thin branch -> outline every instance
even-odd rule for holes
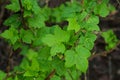
[[[26,25],[24,17],[23,18],[24,11],[21,0],[19,0],[19,4],[20,8],[21,16],[22,23],[25,29],[27,29],[27,25]]]
[[[119,41],[116,46],[116,47],[108,51],[104,51],[100,53],[95,54],[90,57],[89,60],[91,60],[96,57],[101,56],[106,56],[115,50],[116,50],[118,45],[120,45],[120,41]]]
[[[51,79],[54,75],[56,71],[55,72],[55,68],[45,79],[46,80],[50,80],[50,77]]]

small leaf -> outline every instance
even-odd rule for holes
[[[118,40],[116,36],[112,30],[108,30],[108,31],[102,33],[102,36],[107,44],[106,49],[107,50],[109,50],[115,47],[118,41]]]
[[[31,65],[29,69],[33,71],[38,72],[40,70],[39,63],[37,59],[38,58],[33,58],[32,61]]]
[[[11,2],[11,4],[7,5],[6,8],[15,12],[19,11],[20,9],[19,3],[18,0],[10,0]]]
[[[75,51],[71,50],[67,50],[65,54],[65,66],[68,67],[72,67],[75,63],[75,53],[76,55]]]
[[[69,18],[68,21],[69,22],[67,30],[75,30],[75,32],[78,32],[80,30],[80,26],[77,22],[76,18]]]
[[[54,75],[50,80],[60,80],[62,79],[58,76]]]
[[[86,73],[88,66],[88,60],[85,58],[81,58],[80,56],[82,55],[76,55],[76,60],[75,58],[76,62],[76,68],[82,72]]]
[[[5,20],[4,25],[8,26],[12,26],[16,28],[18,28],[19,27],[21,23],[20,19],[19,15],[20,16],[19,14],[15,14],[9,17],[9,18]]]
[[[12,44],[16,44],[14,43],[19,39],[18,32],[15,28],[11,27],[10,29],[4,31],[1,35],[2,37],[7,39],[11,41]]]
[[[83,34],[81,37],[80,35],[80,40],[79,44],[90,50],[94,47],[94,42],[96,39],[97,38],[95,34],[91,33],[86,33],[84,37]]]
[[[38,15],[33,15],[33,16],[28,18],[27,20],[30,27],[37,28],[41,28],[45,26],[45,22],[44,24],[45,19],[43,15],[42,17],[42,13],[40,16],[40,14]]]
[[[30,44],[34,38],[34,37],[33,33],[29,30],[27,30],[21,29],[20,32],[20,37],[21,37],[23,42]]]
[[[0,80],[4,80],[4,79],[6,76],[6,74],[2,71],[0,69]]]
[[[16,75],[14,80],[18,80],[18,76]]]
[[[86,17],[88,14],[86,11],[81,12],[83,13],[79,13],[78,17],[77,17],[79,22],[83,21]]]
[[[53,46],[57,44],[58,43],[54,35],[50,34],[46,35],[46,36],[42,38],[42,42],[48,45],[49,46]]]
[[[85,23],[82,27],[89,31],[100,31],[100,29],[98,25],[93,23]]]
[[[33,3],[32,5],[33,1],[31,0],[24,0],[23,3],[24,8],[27,10],[31,10],[33,6]]]
[[[64,53],[65,49],[65,46],[62,44],[58,44],[54,46],[53,46],[50,51],[51,56],[57,55],[55,54],[57,53]]]
[[[27,70],[29,71],[27,71],[23,74],[24,78],[25,76],[29,78],[29,77],[33,77],[33,76],[37,75],[37,73],[33,71]]]
[[[109,9],[106,3],[102,2],[104,3],[99,4],[98,6],[94,8],[94,12],[95,14],[99,14],[100,16],[105,17],[109,14]]]
[[[70,38],[70,35],[68,31],[66,31],[62,30],[59,26],[56,26],[54,30],[54,35],[58,42],[68,42]]]
[[[70,33],[66,31],[63,30],[57,26],[54,28],[54,34],[48,34],[44,37],[42,38],[42,42],[46,44],[51,47],[52,46],[59,44],[61,44],[63,42],[68,42],[70,38]]]
[[[29,49],[27,54],[26,55],[30,61],[31,59],[32,61],[32,59],[37,57],[38,55],[38,53],[31,49]]]
[[[90,51],[86,48],[80,45],[75,48],[75,49],[77,53],[78,53],[80,58],[86,58],[90,57]]]
[[[93,15],[89,17],[87,21],[87,23],[96,24],[100,23],[99,22],[99,18],[100,17],[96,16]]]

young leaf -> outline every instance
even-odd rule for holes
[[[80,35],[80,40],[79,44],[84,46],[86,48],[90,50],[93,48],[94,44],[94,42],[96,39],[97,38],[95,34],[91,33],[86,33],[84,37],[83,34],[81,37]]]
[[[37,58],[33,58],[32,61],[30,68],[30,70],[37,72],[40,70],[39,62],[38,62]]]
[[[77,17],[79,22],[83,21],[86,17],[88,14],[86,11],[81,12],[83,13],[79,13],[79,15]]]
[[[68,42],[70,38],[70,33],[67,31],[62,30],[60,27],[56,26],[54,30],[54,34],[56,39],[58,40],[56,41],[63,42]]]
[[[104,2],[100,4],[94,8],[94,13],[97,14],[98,14],[102,17],[106,17],[109,13],[109,8],[107,7],[107,3],[106,5]]]
[[[86,73],[86,72],[88,68],[88,60],[85,58],[79,57],[82,55],[76,55],[76,59],[75,60],[76,64],[76,68],[82,72]]]
[[[78,54],[80,54],[76,56],[79,56],[81,58],[88,58],[90,55],[90,51],[86,48],[81,45],[80,45],[75,48],[75,49],[77,53]]]
[[[11,2],[11,4],[7,5],[6,8],[15,12],[17,12],[21,9],[20,8],[18,0],[10,0]]]
[[[91,15],[87,20],[86,22],[89,23],[94,24],[98,24],[99,22],[99,17],[94,15]]]
[[[107,44],[106,49],[107,50],[111,49],[115,47],[118,41],[117,37],[116,36],[112,30],[108,30],[108,31],[102,33],[102,36]]]
[[[4,79],[6,75],[3,71],[0,70],[0,80],[4,80]]]
[[[54,75],[50,80],[60,80],[62,79],[58,76]]]
[[[75,63],[75,54],[76,54],[74,50],[67,50],[65,53],[65,66],[68,67],[72,67]]]
[[[75,30],[75,32],[78,32],[80,30],[80,26],[77,22],[76,18],[69,18],[68,20],[69,24],[67,30]]]
[[[89,50],[85,48],[80,45],[75,48],[75,49],[77,53],[75,56],[75,60],[76,68],[82,72],[84,72],[85,73],[88,67],[88,60],[87,59],[90,55],[90,51]]]
[[[41,14],[42,15],[38,14],[40,15],[33,15],[33,16],[28,18],[27,20],[29,25],[29,27],[36,28],[40,28],[45,26],[45,22],[44,24],[45,19],[43,15]]]
[[[38,55],[38,53],[31,49],[27,51],[29,52],[26,54],[26,55],[29,60],[33,60],[34,57],[35,59]]]
[[[42,42],[46,44],[51,47],[52,46],[57,45],[55,44],[59,44],[63,42],[68,42],[70,37],[70,33],[66,31],[63,30],[57,26],[57,27],[54,28],[54,34],[48,34],[44,37],[42,38]]]
[[[57,55],[55,54],[57,53],[64,53],[65,49],[65,48],[64,44],[58,44],[54,46],[53,46],[50,51],[51,56]]]
[[[27,30],[21,29],[20,32],[20,37],[21,37],[23,42],[30,44],[34,38],[34,37],[33,33],[29,30]]]
[[[9,18],[5,20],[4,25],[8,26],[12,26],[16,28],[18,28],[19,27],[21,23],[20,19],[19,15],[20,16],[19,14],[15,14],[9,17]]]
[[[49,46],[53,46],[57,44],[58,42],[55,37],[55,36],[51,34],[47,34],[46,36],[42,38],[42,42],[48,45]]]
[[[2,37],[7,39],[11,41],[12,44],[16,44],[14,43],[19,39],[18,32],[15,28],[11,27],[11,28],[5,31],[1,34]]]

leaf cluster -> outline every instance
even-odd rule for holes
[[[94,47],[94,43],[97,37],[97,35],[93,33],[96,31],[100,31],[98,24],[99,22],[99,17],[105,17],[114,9],[112,5],[108,4],[108,0],[84,0],[84,3],[80,1],[80,2],[76,0],[73,0],[73,2],[67,2],[55,8],[49,8],[48,6],[40,7],[38,4],[37,0],[11,0],[11,3],[6,6],[6,8],[14,12],[16,12],[6,20],[5,19],[4,25],[9,26],[9,28],[0,34],[0,36],[6,39],[9,43],[12,46],[13,50],[21,49],[21,50],[20,54],[24,56],[24,57],[20,65],[15,67],[13,71],[9,73],[11,74],[15,73],[15,75],[11,77],[7,77],[9,78],[6,80],[44,80],[48,77],[50,77],[50,80],[63,80],[61,79],[70,80],[78,80],[81,73],[86,73],[86,72],[88,68],[88,58],[90,57],[92,48]],[[112,31],[109,31],[102,34],[102,35],[105,39],[106,43],[108,43],[108,45],[107,49],[114,47],[117,44],[112,44],[113,39],[116,43],[118,41]],[[62,25],[62,27],[56,24],[59,23],[63,21],[67,21],[69,25]],[[45,23],[46,21],[50,22],[54,22],[55,24],[50,27],[48,27]],[[6,74],[5,73],[0,71],[0,78],[4,78]],[[53,71],[55,71],[53,75],[49,76]],[[113,36],[112,38],[109,36]],[[21,13],[18,12],[21,11]]]

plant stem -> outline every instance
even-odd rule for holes
[[[19,0],[20,9],[21,15],[21,19],[24,29],[27,29],[27,24],[26,26],[25,20],[23,16],[24,11],[21,0]]]
[[[51,79],[54,75],[56,71],[55,72],[55,68],[45,79],[46,80],[50,80],[50,77]]]

